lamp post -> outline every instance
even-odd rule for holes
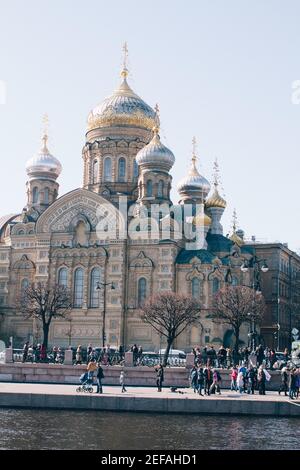
[[[113,290],[116,288],[115,287],[113,282],[103,283],[99,282],[101,281],[97,281],[96,289],[99,293],[100,294],[100,291],[103,287],[104,291],[104,295],[103,312],[103,316],[102,335],[102,345],[103,349],[105,346],[106,335],[105,330],[105,326],[106,306],[106,286],[111,286],[111,290]],[[99,309],[100,307],[100,295],[99,296]]]
[[[268,272],[269,268],[267,264],[265,259],[260,259],[255,255],[250,261],[244,260],[244,261],[240,268],[243,273],[246,273],[249,269],[249,267],[253,267],[253,279],[252,283],[253,295],[253,307],[255,300],[255,295],[261,294],[261,272],[264,273]],[[256,330],[256,326],[254,312],[249,312],[251,323],[251,327],[250,325],[251,330],[249,334],[250,339],[251,343],[252,352],[256,351],[255,350],[256,344],[256,337],[257,335]]]

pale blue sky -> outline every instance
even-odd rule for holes
[[[300,106],[291,103],[292,81],[300,79],[300,0],[179,0],[123,0],[79,0],[0,0],[0,80],[6,81],[7,93],[6,105],[0,105],[0,214],[19,212],[26,203],[25,186],[26,178],[25,163],[39,148],[43,113],[48,112],[50,120],[50,150],[64,165],[60,180],[60,195],[82,185],[82,166],[81,151],[84,141],[88,111],[113,91],[119,82],[122,43],[126,40],[129,48],[130,86],[152,107],[158,102],[161,110],[162,138],[175,154],[176,163],[172,170],[174,187],[187,171],[193,134],[197,137],[201,172],[210,179],[214,157],[218,157],[228,206],[223,218],[225,235],[229,231],[233,208],[237,209],[239,224],[250,237],[254,233],[257,238],[287,242],[293,250],[300,250],[299,190]],[[173,189],[173,201],[178,202],[177,193]]]

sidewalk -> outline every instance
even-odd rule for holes
[[[104,394],[95,394],[96,389],[94,385],[94,393],[76,392],[77,385],[13,383],[0,383],[0,407],[27,408],[82,409],[114,411],[129,411],[134,412],[138,411],[163,413],[224,414],[251,415],[280,416],[295,416],[300,417],[300,400],[292,400],[275,392],[269,392],[264,396],[258,394],[252,395],[236,393],[228,390],[222,391],[221,395],[214,395],[202,397],[194,393],[191,389],[179,388],[180,393],[176,392],[171,392],[170,388],[164,388],[162,392],[157,392],[155,387],[127,387],[127,392],[121,393],[121,386],[103,386]]]

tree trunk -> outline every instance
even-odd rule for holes
[[[43,345],[44,343],[46,350],[48,347],[48,341],[49,331],[49,327],[50,325],[46,323],[43,323]]]
[[[238,353],[239,347],[239,334],[240,330],[241,329],[237,328],[233,331],[235,331],[235,339],[236,337],[235,343],[235,345],[234,349],[237,356]]]
[[[169,354],[172,344],[174,340],[174,338],[168,338],[167,341],[167,345],[164,356],[163,361],[163,367],[166,367]]]

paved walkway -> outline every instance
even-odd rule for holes
[[[277,402],[288,402],[300,405],[300,396],[298,400],[291,400],[282,393],[280,397],[278,392],[266,392],[265,396],[259,395],[257,391],[255,395],[242,394],[226,390],[221,390],[221,395],[217,394],[203,397],[193,392],[193,390],[188,388],[178,388],[176,393],[170,391],[170,387],[163,388],[162,392],[157,392],[157,389],[153,387],[136,387],[128,386],[126,393],[121,393],[121,386],[103,386],[103,395],[96,394],[96,386],[94,386],[94,394],[83,392],[76,392],[77,385],[44,384],[14,383],[4,382],[0,384],[0,393],[21,393],[51,395],[77,395],[94,396],[100,398],[104,396],[125,396],[151,398],[184,399],[211,400],[211,399],[226,400],[231,400]]]

